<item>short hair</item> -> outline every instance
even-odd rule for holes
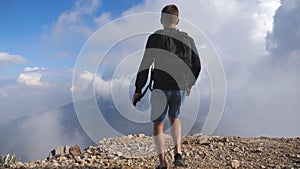
[[[177,24],[179,14],[179,10],[178,10],[177,6],[172,4],[173,5],[168,5],[163,8],[161,12],[161,18],[164,22],[164,23],[169,25],[173,24]]]

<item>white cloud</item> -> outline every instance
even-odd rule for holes
[[[21,73],[18,77],[18,81],[19,83],[24,84],[28,86],[42,86],[45,84],[41,82],[41,80],[42,74],[40,73]]]
[[[46,84],[41,81],[42,75],[41,71],[46,69],[43,67],[25,67],[24,69],[24,73],[20,73],[17,80],[20,84],[24,84],[28,86],[45,86]]]
[[[253,62],[249,64],[244,71],[237,73],[239,77],[232,77],[228,78],[229,85],[228,99],[229,97],[225,115],[219,129],[219,133],[234,135],[258,136],[262,135],[283,137],[296,137],[300,133],[298,120],[300,117],[299,110],[300,90],[298,86],[300,86],[299,75],[299,69],[300,63],[299,54],[300,48],[299,44],[300,36],[297,35],[300,27],[300,23],[298,18],[300,6],[300,1],[290,0],[281,0],[282,5],[275,12],[273,28],[266,38],[267,43],[263,45],[267,47],[269,54],[262,55]],[[239,65],[241,62],[237,62]]]
[[[101,5],[99,0],[92,0],[84,1],[80,0],[82,1],[76,1],[73,8],[60,14],[56,23],[52,25],[51,25],[49,30],[52,34],[50,35],[52,36],[56,39],[71,38],[76,35],[80,35],[86,37],[90,35],[94,32],[93,28],[90,27],[87,21],[88,20],[90,19],[90,16],[94,16],[94,14],[98,7]]]
[[[85,91],[91,88],[95,89],[97,95],[105,99],[109,99],[111,95],[111,90],[112,84],[113,82],[115,86],[120,86],[118,87],[123,88],[123,86],[128,86],[131,80],[125,77],[115,78],[112,80],[104,80],[101,75],[97,74],[94,74],[88,71],[84,71],[79,75],[79,79],[76,82],[70,89],[72,92],[79,93],[85,93]],[[86,99],[88,98],[84,98],[82,99]]]
[[[254,39],[264,39],[266,36],[267,32],[272,31],[273,25],[273,17],[275,14],[276,9],[281,5],[280,1],[278,0],[263,0],[265,1],[260,1],[260,2],[257,6],[257,11],[252,14],[251,17],[254,21],[255,19],[257,23],[257,25],[256,29],[254,29],[252,34]]]
[[[42,113],[38,113],[23,117],[22,119],[14,123],[13,128],[14,130],[8,135],[9,139],[6,146],[1,149],[2,152],[10,152],[18,154],[16,155],[22,157],[22,159],[27,161],[32,160],[37,160],[42,159],[47,157],[50,151],[58,146],[68,145],[71,146],[77,144],[79,144],[82,148],[86,141],[82,139],[86,136],[81,133],[76,126],[69,127],[63,124],[67,123],[61,119],[65,118],[69,120],[74,115],[70,113],[68,114],[57,109],[52,109]],[[76,120],[75,122],[66,122],[76,124]],[[20,127],[15,127],[15,125],[18,126]]]
[[[94,21],[97,25],[103,25],[107,23],[112,20],[111,14],[109,13],[104,13],[100,16],[95,18]]]
[[[9,65],[22,64],[27,63],[27,62],[26,58],[25,58],[20,55],[16,55],[5,52],[0,52],[0,65],[3,66]]]
[[[46,69],[43,67],[25,67],[24,70],[26,72],[31,72],[42,71]]]
[[[79,78],[79,82],[75,85],[73,85],[70,89],[73,93],[73,91],[77,91],[81,92],[87,90],[87,89],[92,83],[94,79],[94,74],[90,73],[92,72],[85,71],[81,73]]]
[[[41,46],[46,46],[47,53],[55,53],[51,56],[60,57],[76,57],[80,51],[80,50],[88,38],[101,26],[109,21],[110,21],[110,13],[103,13],[99,14],[99,10],[101,6],[101,0],[79,0],[74,2],[73,7],[69,10],[64,11],[60,14],[55,22],[44,26],[44,32],[42,35],[43,45]],[[45,50],[42,51],[45,52]]]

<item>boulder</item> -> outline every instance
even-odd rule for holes
[[[81,155],[81,151],[79,145],[76,145],[72,147],[69,149],[69,154],[74,157],[79,156]]]

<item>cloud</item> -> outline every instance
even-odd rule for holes
[[[74,119],[75,114],[64,112],[59,109],[52,109],[41,113],[33,114],[24,117],[8,125],[13,125],[11,126],[6,126],[11,128],[10,134],[7,134],[8,139],[1,139],[0,142],[6,140],[6,144],[5,147],[1,147],[1,152],[6,152],[15,153],[24,161],[43,159],[47,157],[50,151],[58,146],[79,144],[81,146],[86,146],[87,142],[86,137],[78,125],[76,119]],[[70,123],[74,125],[72,126],[65,125]],[[76,120],[72,122],[66,120]],[[5,130],[4,133],[0,133],[5,135]],[[70,108],[68,111],[72,111]]]
[[[26,72],[33,72],[42,71],[46,69],[43,67],[25,67],[24,70]]]
[[[97,96],[99,96],[102,98],[106,99],[110,99],[111,93],[111,89],[112,85],[119,86],[120,88],[124,88],[124,86],[128,87],[130,83],[130,79],[129,79],[125,77],[121,77],[108,80],[104,80],[100,74],[94,74],[88,71],[82,71],[84,72],[80,73],[78,80],[74,83],[70,89],[72,92],[79,93],[86,93],[84,92],[91,88],[95,89]],[[91,99],[89,98],[80,98],[83,99]]]
[[[95,12],[100,5],[100,1],[98,0],[89,0],[87,1],[76,1],[73,8],[69,11],[64,12],[59,15],[57,22],[53,25],[52,24],[51,30],[52,32],[55,37],[60,39],[61,36],[67,37],[69,36],[73,36],[76,34],[81,34],[87,36],[94,32],[93,31],[88,25],[85,19],[90,15]]]
[[[103,13],[102,15],[94,19],[93,18],[94,23],[96,23],[98,25],[103,25],[107,23],[112,20],[111,14],[109,13]]]
[[[0,65],[3,66],[14,65],[18,64],[22,64],[27,63],[27,62],[26,58],[25,58],[20,55],[16,55],[5,52],[0,52]]]
[[[53,72],[49,70],[43,73],[43,86],[37,85],[28,85],[21,83],[14,83],[0,88],[0,96],[1,100],[0,104],[1,110],[0,126],[5,123],[7,123],[14,119],[18,118],[22,116],[42,112],[49,109],[55,108],[68,103],[72,102],[72,98],[69,89],[71,85],[72,77],[72,73],[65,71],[55,71]],[[17,106],[11,106],[15,104]]]
[[[285,1],[282,1],[282,6],[278,9],[274,18],[274,24],[273,26],[274,30],[268,34],[267,39],[267,50],[273,55],[277,55],[277,57],[284,57],[288,55],[292,55],[293,52],[298,51],[299,51],[300,47],[300,24],[299,20],[297,16],[300,15],[300,5],[298,1],[294,0],[289,0]]]
[[[69,10],[62,12],[54,23],[50,23],[44,27],[44,32],[41,36],[43,42],[40,49],[42,49],[41,53],[52,53],[51,57],[55,56],[60,58],[61,56],[65,57],[69,57],[73,58],[70,62],[77,56],[87,39],[98,29],[106,23],[111,20],[110,13],[100,13],[101,5],[101,0],[79,0],[74,2],[73,7]]]
[[[38,73],[21,73],[18,77],[18,82],[22,84],[24,84],[28,86],[43,86],[46,85],[42,82],[41,81],[42,74]]]
[[[21,84],[24,84],[28,86],[45,86],[46,84],[41,81],[42,75],[41,71],[46,69],[43,67],[25,67],[24,69],[24,73],[19,74],[17,81]]]
[[[268,53],[257,58],[255,62],[249,63],[245,72],[240,72],[238,77],[229,79],[229,84],[234,87],[229,87],[227,109],[222,122],[219,127],[217,133],[236,135],[257,136],[261,135],[283,137],[297,137],[300,133],[298,120],[300,117],[299,111],[300,89],[300,79],[298,79],[300,62],[299,55],[300,54],[299,37],[298,33],[300,22],[295,16],[299,15],[300,1],[281,1],[282,5],[278,8],[274,17],[273,29],[267,34],[265,46]]]

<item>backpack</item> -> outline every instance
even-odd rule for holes
[[[157,34],[166,35],[163,38],[165,42],[163,43],[167,44],[167,50],[174,53],[177,56],[192,70],[193,63],[192,60],[192,44],[191,39],[188,35],[187,33],[180,31],[176,29],[162,29],[164,30],[159,30],[154,33]],[[151,92],[153,89],[152,87],[154,70],[155,70],[155,66],[151,66],[150,71],[150,80],[146,88],[142,93],[139,98],[137,98],[136,102],[140,101],[143,96],[144,98],[144,96],[148,90],[148,88]],[[187,76],[188,72],[182,72],[180,79],[182,79],[182,84],[183,88],[187,89],[186,85],[187,86],[189,82],[189,77]],[[178,50],[175,47],[177,46],[173,44],[178,44],[178,42],[180,42],[182,50],[178,54]],[[154,61],[154,65],[156,65],[158,61]]]
[[[155,74],[155,68],[159,69],[164,70],[177,80],[176,81],[178,84],[181,91],[188,88],[191,78],[191,72],[193,67],[193,63],[192,56],[193,55],[192,46],[193,40],[189,37],[187,33],[180,31],[176,29],[162,29],[164,30],[159,30],[154,33],[162,35],[163,41],[163,50],[167,50],[167,53],[161,54],[164,56],[155,58],[154,63],[154,69],[153,73]]]

